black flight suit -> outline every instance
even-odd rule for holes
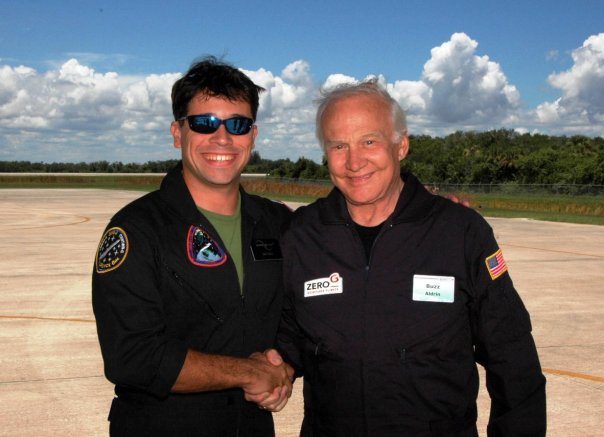
[[[113,217],[100,243],[95,262],[92,287],[94,310],[107,379],[114,383],[116,396],[110,411],[110,429],[113,435],[201,436],[269,436],[275,434],[271,414],[244,400],[242,389],[234,389],[203,393],[175,394],[170,391],[183,365],[187,349],[208,353],[244,357],[273,346],[282,305],[282,258],[279,247],[280,233],[289,220],[290,212],[284,205],[241,191],[242,249],[245,278],[241,293],[235,266],[213,226],[197,209],[182,177],[182,165],[178,165],[163,179],[160,189],[132,202]]]
[[[476,436],[476,399],[479,385],[476,361],[485,367],[488,388],[492,402],[488,431],[489,436],[541,436],[545,434],[545,383],[532,336],[529,315],[514,287],[490,227],[482,217],[473,210],[428,193],[416,178],[408,174],[403,176],[405,184],[395,210],[385,222],[374,242],[368,259],[340,191],[335,188],[328,197],[296,211],[289,229],[282,239],[285,285],[284,314],[278,340],[279,348],[304,378],[305,412],[302,436],[354,437],[421,436]]]

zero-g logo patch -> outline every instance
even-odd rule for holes
[[[197,266],[206,267],[215,267],[224,264],[228,258],[223,248],[210,236],[206,230],[199,226],[191,226],[188,233],[187,240],[187,254],[190,261]]]
[[[337,273],[333,273],[327,278],[319,278],[304,282],[304,297],[312,297],[316,296],[343,293],[343,278]]]
[[[96,257],[96,273],[106,273],[116,269],[122,264],[128,255],[129,245],[127,236],[124,230],[118,227],[112,227],[106,231],[101,240],[98,247]]]

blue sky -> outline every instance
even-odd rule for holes
[[[23,160],[51,162],[108,161],[137,162],[178,158],[169,134],[171,85],[196,57],[206,54],[222,55],[268,90],[262,98],[258,123],[260,134],[255,146],[262,156],[269,159],[306,157],[320,161],[321,154],[313,132],[314,100],[320,87],[376,75],[408,112],[410,134],[446,135],[457,130],[481,130],[504,128],[555,135],[604,136],[604,0],[552,1],[437,1],[433,0],[315,1],[171,1],[0,0],[0,160]]]

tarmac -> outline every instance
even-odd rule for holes
[[[2,189],[0,193],[0,421],[0,436],[108,436],[107,415],[114,387],[104,377],[90,297],[91,275],[97,243],[109,219],[119,208],[143,194],[142,192],[87,189]],[[494,229],[515,284],[531,315],[534,335],[547,383],[548,436],[603,436],[604,414],[604,268],[604,226],[581,225],[514,219],[487,218]],[[294,394],[283,411],[274,415],[278,437],[297,436],[302,415],[301,381],[294,385]],[[479,397],[479,432],[484,437],[489,411],[489,401],[481,371],[481,391]]]

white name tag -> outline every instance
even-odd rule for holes
[[[413,301],[437,302],[448,303],[454,302],[455,278],[447,276],[414,275],[413,280]]]
[[[343,278],[337,273],[332,273],[328,278],[319,278],[304,282],[304,297],[310,297],[333,294],[338,294],[343,293]]]

